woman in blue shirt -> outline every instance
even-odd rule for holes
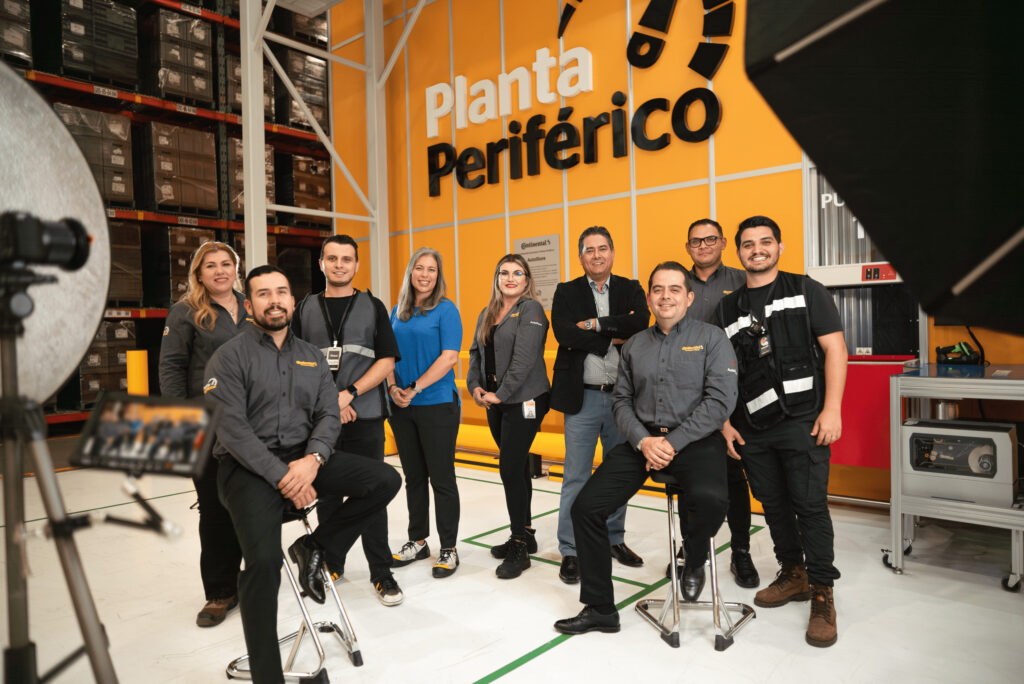
[[[428,481],[434,493],[436,526],[440,539],[441,551],[432,571],[434,578],[448,577],[460,565],[456,550],[460,505],[454,465],[454,455],[460,420],[460,406],[453,368],[457,361],[462,339],[461,317],[454,304],[447,297],[441,254],[425,246],[413,254],[406,269],[397,304],[391,312],[391,322],[401,355],[390,378],[389,396],[394,406],[390,421],[405,476],[409,515],[408,540],[393,557],[396,568],[428,557],[429,511]]]

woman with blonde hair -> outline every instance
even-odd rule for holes
[[[530,511],[532,486],[529,466],[529,450],[549,406],[550,385],[542,357],[549,324],[537,295],[529,264],[520,254],[508,254],[500,259],[494,273],[490,302],[479,315],[471,349],[467,385],[475,402],[486,409],[489,428],[499,449],[499,469],[510,519],[511,536],[507,542],[491,548],[492,555],[503,560],[495,572],[500,579],[516,578],[531,564],[529,554],[538,550]]]
[[[203,244],[194,253],[190,264],[187,292],[169,309],[160,349],[159,374],[161,394],[166,397],[185,399],[203,396],[204,367],[214,351],[249,324],[245,315],[238,271],[239,257],[226,243],[211,241]],[[217,497],[217,459],[209,459],[202,475],[193,479],[198,497],[201,551],[200,568],[207,602],[197,616],[196,625],[209,628],[223,622],[228,612],[237,605],[237,581],[242,555],[230,516]]]
[[[393,556],[393,568],[430,557],[426,540],[430,529],[428,481],[434,495],[435,517],[441,550],[431,572],[435,578],[444,578],[454,573],[459,564],[456,544],[460,514],[460,503],[454,465],[455,449],[460,420],[460,403],[453,370],[462,344],[462,320],[455,305],[447,298],[441,254],[432,248],[422,247],[413,254],[406,269],[397,304],[391,311],[391,322],[401,355],[390,378],[389,394],[393,407],[390,421],[404,472],[409,513],[408,540]]]

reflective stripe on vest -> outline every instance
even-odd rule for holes
[[[763,393],[754,399],[746,403],[747,410],[752,414],[765,407],[777,402],[778,398],[776,391],[772,388]]]
[[[367,357],[371,359],[376,359],[375,351],[364,346],[352,344],[342,345],[341,349],[343,353],[352,353]]]
[[[788,380],[783,380],[783,389],[786,394],[792,394],[811,390],[814,386],[814,376],[808,376],[806,377]]]

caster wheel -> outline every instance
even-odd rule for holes
[[[1009,592],[1016,593],[1021,591],[1021,580],[1019,579],[1012,585],[1009,584],[1009,576],[1002,577],[1001,584],[1003,589]]]
[[[889,560],[889,554],[885,552],[882,556],[882,562],[884,566],[890,569],[893,569],[893,567]]]
[[[906,556],[911,555],[912,551],[912,544],[909,544],[904,551],[904,555]]]

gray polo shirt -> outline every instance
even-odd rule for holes
[[[619,354],[615,345],[611,343],[605,356],[589,354],[584,358],[583,375],[583,383],[596,385],[611,384],[615,382],[619,360]],[[595,332],[600,332],[600,324],[599,319],[610,315],[610,297],[609,293],[611,278],[609,277],[605,282],[603,291],[599,291],[595,281],[587,277],[595,302],[598,321],[595,328]]]
[[[622,348],[620,367],[613,400],[613,412],[617,426],[629,445],[635,447],[642,438],[649,436],[665,436],[676,451],[720,429],[733,410],[737,397],[737,368],[732,346],[722,329],[692,317],[688,314],[666,335],[655,325],[631,337]],[[670,432],[653,434],[648,425],[667,427]]]
[[[697,277],[694,268],[689,271],[694,292],[694,301],[687,312],[687,317],[693,317],[706,322],[713,323],[718,304],[722,297],[736,290],[746,283],[746,274],[745,270],[729,267],[722,264],[710,275],[706,281],[702,281]]]
[[[279,455],[304,449],[304,453],[318,452],[326,458],[332,453],[341,428],[337,388],[324,355],[318,348],[298,338],[290,330],[280,351],[269,334],[254,325],[219,347],[207,364],[204,395],[222,407],[214,454],[229,454],[249,470],[262,477],[275,488],[289,468]]]

